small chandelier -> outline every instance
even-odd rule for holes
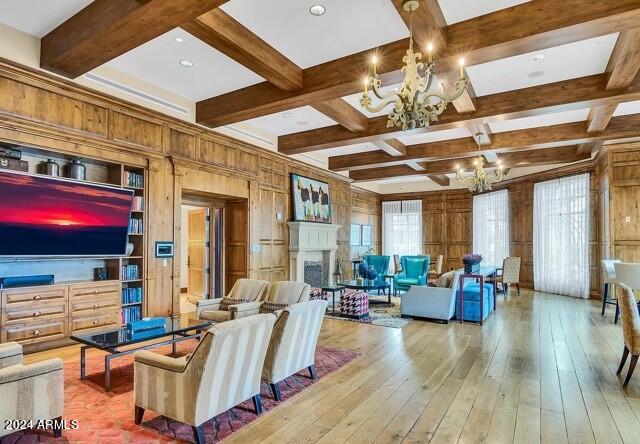
[[[377,113],[390,104],[395,104],[388,116],[387,128],[401,127],[403,131],[412,130],[418,127],[429,127],[430,123],[438,120],[438,116],[442,114],[446,108],[447,104],[457,99],[463,94],[469,83],[464,74],[464,59],[459,59],[460,75],[454,86],[454,92],[450,95],[445,95],[444,86],[440,82],[440,93],[430,92],[434,76],[435,64],[432,58],[433,46],[430,42],[427,47],[428,55],[428,60],[426,64],[422,62],[422,53],[413,51],[413,28],[412,24],[413,12],[418,9],[420,2],[416,0],[405,0],[403,6],[406,11],[411,13],[409,49],[403,58],[404,66],[402,70],[404,74],[404,79],[400,88],[385,96],[381,91],[381,81],[377,73],[377,57],[373,56],[370,76],[365,77],[363,94],[360,102],[363,108],[373,113]],[[374,106],[369,94],[370,89],[381,102]]]
[[[468,187],[471,192],[478,193],[492,190],[492,184],[502,181],[504,177],[503,166],[499,158],[496,162],[497,168],[493,175],[489,175],[484,169],[484,159],[482,155],[480,155],[473,160],[474,170],[474,175],[467,177],[464,176],[464,171],[460,165],[456,165],[456,176],[458,181]],[[481,149],[480,137],[482,137],[482,133],[476,133],[478,148],[479,152]]]

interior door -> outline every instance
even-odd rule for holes
[[[188,214],[188,277],[189,293],[190,297],[198,299],[207,298],[209,265],[208,264],[208,219],[209,211],[206,207],[201,209],[190,210]]]

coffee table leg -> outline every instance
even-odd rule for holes
[[[104,381],[104,385],[105,391],[110,391],[110,363],[111,355],[106,355],[105,358],[105,364]]]
[[[332,314],[336,315],[335,314],[335,297],[336,293],[334,289],[332,292]]]
[[[174,342],[172,342],[172,356],[174,356],[175,358],[176,352],[176,345],[175,338],[176,340],[176,336],[175,334],[171,336]]]
[[[86,346],[82,346],[81,349],[81,366],[80,370],[81,374],[81,380],[85,380],[86,378],[85,362]]]

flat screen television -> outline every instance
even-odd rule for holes
[[[9,257],[57,257],[76,256],[87,257],[120,256],[125,255],[129,222],[133,198],[133,190],[42,176],[37,176],[20,173],[0,171],[0,256]]]

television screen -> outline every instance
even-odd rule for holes
[[[118,188],[55,178],[0,171],[0,256],[18,257],[23,256],[120,256],[125,254],[129,221],[134,191]]]

